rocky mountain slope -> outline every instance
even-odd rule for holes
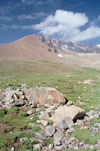
[[[51,48],[54,48],[56,53],[56,51],[62,51],[66,52],[70,51],[73,52],[71,51],[75,52],[88,53],[100,53],[100,45],[96,45],[92,46],[92,45],[79,44],[73,43],[70,41],[63,42],[59,40],[55,40],[48,37],[45,37],[37,35],[37,38],[41,40],[45,43],[49,45],[48,46]]]
[[[100,62],[100,49],[99,45],[95,46],[87,45],[76,44],[69,41],[65,42],[61,42],[60,40],[56,40],[37,35],[29,35],[14,42],[6,44],[0,44],[0,59],[7,57],[5,58],[23,59],[31,59],[49,61],[54,62],[58,62],[73,66],[80,66],[85,67],[100,68],[99,66]]]

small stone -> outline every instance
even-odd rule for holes
[[[50,106],[50,105],[46,103],[47,104],[44,104],[45,109],[46,108],[49,108]]]
[[[41,120],[37,120],[37,124],[40,124],[41,122]]]
[[[28,115],[32,115],[33,114],[33,110],[31,110],[27,111],[27,113]]]
[[[91,133],[91,136],[95,136],[97,135],[93,133],[92,135]]]
[[[41,120],[41,124],[45,127],[49,124],[49,122],[44,120]]]
[[[52,126],[47,126],[46,129],[47,134],[50,136],[52,136],[55,132],[55,128]]]
[[[30,120],[34,119],[34,117],[30,117]]]
[[[36,149],[37,149],[41,150],[42,148],[42,144],[37,144],[33,146],[34,151]]]
[[[48,119],[49,119],[49,115],[45,110],[43,113],[42,111],[39,117],[39,119],[45,119],[43,120]]]
[[[58,146],[55,146],[56,151],[57,150],[62,150],[66,148],[62,145]]]
[[[78,150],[79,149],[77,145],[76,147],[75,145],[74,150]]]
[[[43,132],[40,132],[36,134],[36,138],[43,139],[41,140],[46,140],[48,136],[48,135],[45,131],[41,131]]]
[[[68,101],[67,106],[73,105],[73,102],[72,101]]]
[[[21,142],[29,139],[26,137],[25,138],[21,138],[20,141]]]
[[[82,146],[84,145],[84,142],[80,142],[79,145]]]
[[[76,130],[73,128],[71,128],[67,130],[67,133],[72,133]]]
[[[14,147],[12,147],[11,150],[12,151],[14,150]]]
[[[100,139],[98,139],[98,143],[100,146]]]
[[[33,127],[34,125],[35,127],[35,123],[29,123],[29,125]]]
[[[70,150],[73,149],[73,145],[71,144],[69,144],[68,147]]]
[[[90,149],[93,149],[95,147],[92,145],[91,144]]]
[[[82,120],[77,120],[77,125],[84,125],[84,124]]]
[[[53,144],[49,144],[48,148],[49,150],[53,149],[54,145],[53,147]]]

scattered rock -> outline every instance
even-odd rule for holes
[[[67,104],[67,106],[73,105],[73,102],[72,101],[68,101]]]
[[[82,83],[85,84],[90,84],[94,81],[92,80],[88,79],[90,80],[86,80]]]
[[[40,132],[36,134],[36,138],[43,139],[41,140],[46,140],[48,136],[48,135],[45,131],[41,131],[43,132]]]
[[[11,151],[14,151],[15,150],[13,146],[11,149]]]
[[[50,115],[45,111],[41,112],[41,113],[39,117],[39,119],[44,119],[45,120],[50,118]]]
[[[41,120],[41,124],[45,127],[49,124],[49,122],[44,120]]]
[[[46,128],[46,132],[48,135],[49,136],[53,136],[53,135],[55,132],[55,128],[52,126],[47,126]]]
[[[56,122],[60,120],[67,119],[68,119],[68,118],[73,120],[74,121],[83,117],[85,113],[86,112],[82,109],[76,106],[72,105],[73,106],[62,106],[55,110],[55,114],[50,118],[53,122]]]
[[[21,137],[20,142],[27,140],[29,139],[26,137],[22,138]]]
[[[74,124],[72,120],[70,119],[64,119],[59,121],[55,123],[54,122],[54,126],[61,128],[63,130],[65,130],[73,126]]]
[[[21,100],[19,99],[15,101],[14,105],[19,107],[25,105],[26,103],[26,101],[25,100]]]
[[[54,145],[53,144],[49,144],[48,148],[49,150],[53,149]]]
[[[42,144],[35,144],[33,147],[34,151],[36,149],[41,150],[43,146]]]
[[[56,131],[56,133],[54,135],[54,145],[61,145],[61,141],[63,137],[63,131],[61,129],[57,128]]]
[[[60,151],[66,148],[62,145],[59,146],[54,146],[57,151],[60,150]]]
[[[27,112],[28,115],[32,115],[33,114],[33,110],[32,109],[28,111]]]

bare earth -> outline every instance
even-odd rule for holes
[[[30,59],[41,60],[55,62],[59,62],[64,63],[68,65],[74,66],[78,65],[77,66],[87,67],[91,67],[95,68],[100,69],[100,65],[99,67],[100,61],[100,54],[87,53],[83,53],[67,52],[63,52],[56,53],[53,51],[49,51],[49,49],[48,45],[42,42],[41,40],[37,39],[35,35],[31,35],[27,36],[14,42],[7,44],[0,44],[0,61],[5,59],[2,58],[19,59],[23,60]],[[63,57],[58,57],[58,55],[59,53],[62,54]]]

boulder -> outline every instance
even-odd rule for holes
[[[61,129],[57,128],[55,133],[54,136],[54,145],[61,145],[61,141],[63,137],[63,131]]]
[[[61,120],[55,123],[54,126],[58,127],[63,130],[65,130],[73,126],[74,124],[72,120],[73,119],[64,119],[62,120]]]
[[[26,88],[25,92],[28,98],[28,101],[32,103],[36,102],[40,104],[41,105],[47,104],[51,104],[52,105],[56,103],[56,104],[63,105],[67,102],[66,101],[62,93],[61,93],[54,88],[46,87],[41,87],[39,88],[32,88],[28,90]]]
[[[76,120],[81,118],[85,115],[85,111],[79,107],[73,105],[71,106],[62,106],[55,110],[55,114],[51,117],[50,116],[50,121],[51,119],[54,123],[55,122],[65,119],[72,119],[73,121],[77,121]]]

